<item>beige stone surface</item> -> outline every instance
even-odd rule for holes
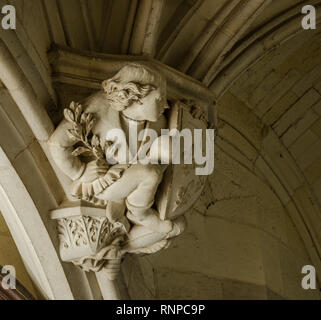
[[[148,287],[155,288],[155,275],[158,280],[159,297],[167,299],[181,299],[202,297],[206,293],[209,298],[218,299],[279,299],[292,297],[296,299],[307,298],[318,298],[317,293],[308,293],[302,290],[299,282],[301,274],[297,271],[306,263],[311,263],[301,239],[289,216],[271,190],[239,164],[221,152],[217,151],[216,160],[216,168],[209,185],[204,192],[208,200],[207,205],[203,205],[205,199],[200,200],[201,204],[197,204],[188,216],[188,227],[185,233],[174,242],[173,246],[165,251],[148,258],[149,271],[145,272],[147,281],[154,280]],[[292,251],[298,259],[292,270],[287,260]],[[182,293],[183,282],[197,281],[192,288],[186,288]],[[178,285],[166,290],[164,286],[174,281]],[[213,200],[209,201],[210,193]]]
[[[320,96],[318,92],[314,89],[312,88],[299,99],[280,119],[274,126],[274,128],[276,132],[279,136],[283,134],[289,127],[297,122],[304,113],[308,111],[310,107],[314,105],[319,99],[320,101]]]
[[[46,266],[44,274],[37,269],[38,278],[57,275],[64,292],[55,291],[55,297],[72,297],[71,290],[76,298],[101,298],[96,278],[85,274],[68,265],[58,263],[58,242],[54,223],[49,220],[49,211],[58,207],[70,182],[62,176],[49,154],[46,140],[62,118],[62,108],[89,95],[101,86],[97,81],[102,72],[98,56],[106,54],[136,55],[125,59],[145,59],[141,54],[164,63],[200,81],[211,89],[211,103],[216,100],[219,118],[215,154],[215,168],[194,208],[186,212],[188,227],[169,249],[151,256],[140,257],[126,256],[121,273],[130,299],[320,299],[319,291],[304,291],[301,287],[301,267],[306,264],[313,264],[321,272],[320,214],[321,202],[321,119],[321,66],[320,25],[316,30],[304,32],[301,27],[301,0],[268,1],[215,0],[193,1],[188,0],[148,1],[123,0],[119,1],[39,0],[29,1],[11,0],[18,10],[17,29],[11,32],[0,31],[1,79],[0,95],[1,149],[12,163],[10,167],[21,178],[20,191],[24,188],[29,197],[23,196],[24,202],[14,207],[23,212],[24,206],[35,204],[30,221],[42,221],[33,232],[41,232],[42,238],[27,244],[37,252],[44,238],[50,254],[40,255],[40,266]],[[47,53],[53,44],[75,50],[66,64],[62,56],[60,75],[50,64]],[[0,242],[12,248],[13,242],[9,241],[7,227],[0,222]],[[4,255],[6,260],[20,265],[19,255],[11,255],[8,250]],[[28,254],[27,246],[20,243],[24,255],[29,257],[29,266],[39,257]],[[119,56],[111,58],[111,69],[119,69],[122,62]],[[22,215],[22,230],[28,230],[33,240],[37,239]],[[198,97],[203,95],[193,87],[188,94]],[[179,88],[185,85],[172,75],[175,83]],[[50,268],[49,255],[59,273]],[[75,59],[80,49],[82,54],[82,59]],[[4,178],[8,168],[0,170]],[[12,231],[21,230],[11,224]],[[317,4],[318,0],[312,0],[308,3]],[[320,8],[316,12],[320,20]]]
[[[287,91],[274,105],[272,105],[269,111],[263,116],[263,120],[267,125],[271,125],[275,123],[284,112],[289,109],[291,105],[295,103],[295,102],[298,98],[296,94],[291,91]]]
[[[289,149],[290,153],[295,157],[293,158],[297,158],[302,154],[307,151],[308,148],[314,143],[318,140],[318,136],[311,130],[306,130],[298,139],[289,146]]]
[[[228,299],[228,297],[223,294],[223,281],[205,275],[201,273],[193,272],[178,272],[172,269],[160,268],[157,272],[158,297],[165,300],[185,299],[196,300],[208,300],[206,299],[217,300]],[[175,285],[171,286],[167,285],[175,279]]]

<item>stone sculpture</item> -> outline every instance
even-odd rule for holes
[[[62,260],[72,262],[86,271],[100,271],[103,267],[107,270],[111,280],[116,278],[122,257],[127,253],[148,254],[156,252],[169,246],[170,240],[182,233],[185,227],[185,217],[181,214],[171,218],[159,213],[155,204],[155,196],[168,165],[155,163],[143,164],[130,161],[136,157],[131,148],[130,126],[134,124],[138,131],[145,128],[153,129],[160,135],[161,130],[169,126],[163,112],[168,108],[165,78],[145,65],[129,64],[124,67],[112,78],[103,82],[103,89],[89,97],[82,103],[71,103],[70,107],[64,110],[64,119],[59,125],[49,140],[49,147],[56,164],[71,179],[70,194],[81,202],[80,206],[62,208],[54,218],[58,219],[58,225],[60,241],[60,252]],[[121,129],[125,136],[125,140],[120,139],[108,140],[108,133],[113,129]],[[140,142],[135,137],[139,153],[147,142],[151,145],[157,141],[149,141],[152,137],[144,137]],[[120,161],[117,152],[124,147],[127,159]],[[197,188],[200,190],[204,181],[199,177]]]

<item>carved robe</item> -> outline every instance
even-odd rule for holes
[[[129,160],[136,156],[129,147],[131,145],[128,140],[129,122],[132,121],[127,119],[120,112],[110,107],[106,100],[104,92],[100,91],[87,98],[83,103],[84,112],[92,115],[95,121],[92,129],[92,133],[99,137],[100,146],[105,153],[108,160],[115,164],[108,169],[106,166],[106,171],[97,176],[93,176],[88,182],[81,179],[87,164],[91,159],[85,159],[72,155],[74,149],[75,141],[69,137],[66,133],[71,127],[70,123],[65,120],[62,121],[50,139],[49,143],[51,150],[55,155],[55,159],[61,170],[73,180],[71,187],[71,193],[74,197],[88,201],[101,206],[107,205],[107,201],[97,199],[94,195],[102,191],[120,178],[122,174],[130,165]],[[118,143],[118,150],[125,148],[128,162],[120,164],[117,154],[112,153],[110,149],[116,145],[106,147],[106,136],[111,129],[121,129],[125,134],[125,139],[118,139],[116,142],[112,141],[113,144]],[[137,124],[138,130],[150,128],[154,130],[159,137],[162,128],[166,128],[166,118],[163,116],[156,122],[145,121]],[[145,136],[141,142],[137,142],[138,148],[137,153],[141,148],[147,140]],[[149,143],[153,143],[152,139]]]

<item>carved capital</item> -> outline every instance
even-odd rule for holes
[[[96,208],[89,206],[80,205],[75,207],[65,207],[52,211],[51,218],[57,220],[57,224],[60,247],[60,254],[62,261],[71,262],[80,267],[86,271],[99,271],[104,267],[110,271],[110,280],[116,277],[122,254],[121,248],[121,244],[125,239],[129,226],[127,221],[121,222],[116,222],[112,223],[106,216],[105,209]],[[113,270],[116,264],[117,270]]]

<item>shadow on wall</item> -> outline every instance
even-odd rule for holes
[[[219,147],[216,147],[215,173],[210,177],[202,196],[194,208],[187,215],[188,227],[184,234],[173,243],[171,247],[163,252],[151,256],[135,258],[130,256],[124,260],[123,272],[131,299],[321,299],[317,290],[303,290],[301,286],[302,275],[301,270],[303,265],[312,264],[305,248],[291,220],[278,199],[268,186]]]

